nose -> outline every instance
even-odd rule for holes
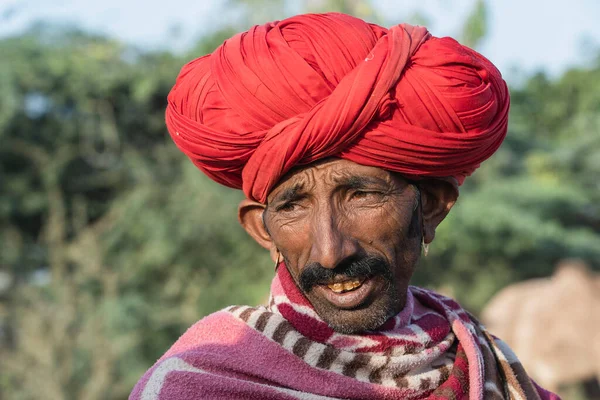
[[[352,228],[345,225],[335,213],[330,210],[327,212],[315,213],[313,224],[313,241],[311,250],[310,261],[320,263],[323,267],[331,269],[335,268],[343,260],[355,254],[359,251],[358,242],[351,236]]]

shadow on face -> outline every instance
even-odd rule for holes
[[[240,222],[259,244],[270,250],[274,258],[281,254],[289,271],[299,288],[312,304],[319,316],[338,332],[351,333],[377,329],[389,318],[401,311],[405,304],[409,282],[419,258],[422,238],[429,243],[433,238],[435,228],[451,208],[459,194],[455,184],[426,182],[416,184],[383,169],[361,165],[347,160],[330,159],[290,172],[269,195],[267,205],[246,200],[240,204],[239,214]]]

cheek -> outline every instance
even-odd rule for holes
[[[308,227],[303,224],[281,224],[272,234],[272,238],[275,245],[284,258],[286,262],[287,267],[291,270],[293,275],[297,275],[300,267],[306,264],[306,254],[310,251],[311,245],[311,240]]]
[[[353,210],[347,214],[349,223],[348,230],[358,237],[356,238],[368,243],[373,242],[385,243],[388,247],[406,235],[406,229],[411,221],[407,221],[405,217],[396,211],[394,207],[386,204],[380,206]]]
[[[411,214],[398,218],[399,223],[396,232],[398,232],[390,241],[394,247],[393,251],[397,268],[396,273],[409,279],[419,258],[421,246],[420,245],[421,240],[420,231],[418,227],[419,221],[416,215]]]
[[[351,223],[349,228],[353,234],[363,245],[368,252],[382,253],[391,265],[400,266],[414,265],[418,257],[419,246],[411,234],[412,229],[411,224],[413,216],[411,212],[399,212],[407,207],[399,207],[393,204],[385,204],[381,206],[367,210],[356,210],[349,214]]]

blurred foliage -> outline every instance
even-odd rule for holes
[[[164,126],[165,97],[183,63],[211,51],[237,28],[226,28],[202,39],[189,53],[177,56],[167,52],[149,52],[73,29],[61,29],[41,24],[23,35],[0,40],[0,310],[0,398],[23,399],[123,399],[143,372],[199,317],[230,304],[255,304],[265,300],[272,275],[270,258],[239,228],[235,216],[240,193],[223,188],[205,178],[172,144]],[[475,312],[500,287],[518,280],[550,274],[557,259],[576,256],[587,260],[597,269],[600,264],[600,60],[592,68],[571,70],[554,82],[541,73],[533,76],[521,87],[513,89],[510,132],[501,150],[464,184],[457,206],[439,229],[429,255],[420,265],[414,283],[449,290]],[[378,18],[369,2],[305,1],[305,8],[316,11],[344,6],[358,16]],[[480,3],[464,28],[475,42],[485,34],[485,11]]]
[[[481,40],[484,38],[487,32],[487,19],[488,11],[485,0],[476,0],[472,11],[464,23],[460,40],[460,42],[472,48],[476,48]]]
[[[233,297],[239,303],[253,303],[267,296],[271,263],[238,225],[234,215],[241,196],[206,179],[173,147],[164,127],[165,97],[188,54],[178,57],[168,53],[148,53],[81,32],[40,26],[25,35],[0,41],[0,77],[2,113],[1,117],[0,268],[13,284],[1,294],[2,306],[1,391],[16,399],[80,399],[125,398],[142,372],[197,318],[229,304]],[[232,33],[225,31],[204,39],[195,51],[209,52]]]

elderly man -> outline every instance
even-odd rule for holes
[[[215,181],[244,191],[247,198],[239,206],[239,222],[260,245],[270,251],[276,271],[268,307],[233,306],[208,316],[192,326],[142,378],[130,396],[134,399],[557,399],[530,380],[512,352],[451,299],[408,285],[421,254],[434,239],[436,228],[456,202],[461,182],[498,149],[506,134],[509,99],[507,87],[496,68],[482,56],[449,38],[433,38],[425,28],[401,25],[386,29],[343,14],[303,15],[256,27],[230,38],[213,53],[190,62],[182,70],[168,98],[167,126],[174,141],[196,166]]]

